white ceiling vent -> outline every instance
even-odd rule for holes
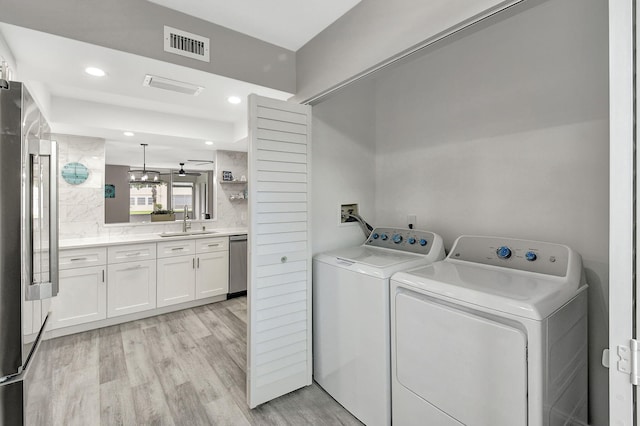
[[[204,37],[184,31],[167,26],[164,26],[164,51],[195,59],[207,62],[210,62],[210,55],[209,46],[210,42],[209,38]]]
[[[147,74],[143,82],[143,86],[147,86],[181,93],[196,96],[200,94],[205,88],[191,83],[183,82],[162,77],[150,75]]]

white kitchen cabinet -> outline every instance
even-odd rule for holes
[[[164,257],[157,260],[157,307],[162,307],[184,302],[190,301],[195,299],[195,289],[196,259],[192,254],[187,256],[182,256]]]
[[[112,246],[107,248],[108,270],[108,278],[107,282],[108,292],[107,314],[109,318],[148,310],[156,308],[156,244],[151,243]]]
[[[228,250],[208,253],[197,254],[196,263],[196,299],[228,294],[229,274],[228,266],[229,262],[229,255]]]
[[[107,297],[106,286],[106,262],[107,258],[106,247],[91,247],[89,248],[62,250],[59,256],[59,294],[51,300],[51,307],[52,315],[50,320],[52,330],[104,319],[106,318]]]
[[[108,289],[107,312],[109,318],[122,315],[153,309],[156,307],[156,260],[142,260],[144,261],[110,264],[108,267],[108,278],[107,285]]]
[[[228,290],[228,237],[216,237],[196,240],[186,240],[158,243],[157,251],[158,259],[158,271],[157,306],[161,307],[188,301],[227,294]],[[186,257],[186,253],[193,254]]]
[[[107,303],[106,274],[105,265],[89,267],[68,269],[62,269],[59,273],[59,294],[52,299],[52,315],[51,328],[55,329],[105,319]]]

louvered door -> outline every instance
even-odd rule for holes
[[[294,390],[312,384],[311,287],[310,197],[311,107],[250,95],[249,100],[249,213],[248,318],[248,402],[251,408]]]

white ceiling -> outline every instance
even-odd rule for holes
[[[132,158],[142,160],[140,142],[149,143],[148,156],[157,167],[176,167],[177,163],[192,158],[212,158],[215,149],[246,150],[247,96],[252,93],[284,100],[290,98],[292,94],[172,64],[11,25],[0,23],[0,37],[4,38],[15,58],[17,79],[26,83],[43,110],[54,132],[103,138],[107,140],[107,161],[113,164],[130,164]],[[198,97],[142,86],[146,73],[189,82],[206,88]],[[103,78],[92,77],[83,71],[88,66],[95,66],[107,71],[107,76]],[[243,101],[239,106],[228,103],[226,98],[231,95],[239,96]],[[125,130],[135,132],[134,138],[122,135]],[[214,145],[204,145],[205,140],[213,141]]]
[[[291,50],[296,51],[332,23],[360,2],[360,0],[245,0],[239,1],[217,0],[148,0],[154,3],[228,28]]]

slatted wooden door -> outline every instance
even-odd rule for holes
[[[310,214],[311,107],[252,95],[249,98],[249,213],[248,300],[248,364],[247,377],[248,403],[251,408],[312,383],[311,265]]]

